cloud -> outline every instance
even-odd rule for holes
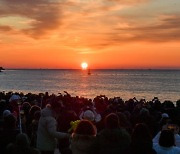
[[[114,2],[126,5],[139,4],[150,1],[152,0],[106,0],[104,1],[110,2]]]
[[[146,24],[140,23],[139,25],[135,25],[130,27],[122,28],[115,28],[115,33],[110,34],[111,38],[116,42],[133,41],[139,41],[158,42],[175,41],[179,41],[180,39],[180,29],[179,25],[180,21],[180,15],[175,15],[171,16],[168,16],[164,18],[160,18],[158,22],[153,24],[144,26]]]
[[[0,25],[0,31],[3,31],[8,32],[12,30],[13,29],[9,26],[4,26]]]
[[[99,17],[100,20],[105,20],[103,19],[109,12],[117,11],[122,9],[124,4],[131,4],[140,3],[149,0],[5,0],[0,2],[0,19],[6,17],[21,17],[28,19],[24,23],[24,26],[22,22],[18,23],[22,25],[17,28],[17,22],[16,26],[10,25],[13,29],[18,31],[36,39],[43,38],[47,34],[54,30],[64,31],[61,29],[57,29],[62,27],[60,26],[66,25],[70,27],[75,24],[78,28],[82,29],[84,27],[80,27],[79,23],[85,27],[85,23],[92,23],[94,18],[97,21],[96,17]],[[114,2],[117,2],[123,5],[115,5]],[[6,31],[6,29],[1,28],[1,31]],[[8,25],[1,25],[4,26],[10,26]]]
[[[26,28],[22,29],[22,33],[23,32],[28,35],[29,35],[34,38],[38,38],[42,36],[47,33],[48,33],[48,31],[58,28],[61,22],[61,6],[59,2],[58,1],[46,0],[37,0],[39,1],[31,0],[8,0],[0,2],[0,17],[16,16],[25,17],[29,19],[34,21],[29,24],[29,28]]]
[[[16,26],[10,25],[0,25],[0,31],[9,32],[14,31],[14,34],[21,33],[36,39],[44,38],[45,35],[51,33],[52,35],[56,34],[56,39],[60,42],[66,44],[74,46],[93,46],[97,48],[101,48],[106,47],[124,42],[137,41],[159,41],[157,42],[180,40],[180,29],[179,25],[180,21],[180,15],[166,16],[150,21],[153,17],[150,15],[145,13],[141,15],[131,12],[129,16],[123,15],[123,11],[130,11],[131,7],[129,9],[125,10],[128,6],[139,4],[152,1],[153,0],[5,0],[0,2],[0,18],[11,17],[21,17],[27,19],[22,21],[17,22]],[[17,28],[18,24],[22,25]],[[138,9],[140,7],[133,7]],[[51,37],[50,34],[46,36]],[[78,37],[80,39],[74,39]],[[94,40],[92,41],[86,41],[88,40]]]

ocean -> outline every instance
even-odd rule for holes
[[[7,92],[11,91],[16,92],[20,92],[29,93],[27,92],[36,93],[44,92],[48,91],[51,95],[51,93],[57,94],[60,93],[64,94],[64,91],[66,91],[73,96],[81,96],[89,98],[93,98],[99,95],[105,95],[109,97],[120,97],[125,100],[135,97],[138,99],[142,99],[151,100],[155,97],[157,97],[162,101],[166,100],[170,100],[174,102],[180,99],[180,70],[92,70],[90,75],[84,70],[46,70],[40,69],[38,70],[5,70],[2,72],[0,72],[0,91],[4,91]]]

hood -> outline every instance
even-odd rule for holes
[[[41,117],[46,117],[53,116],[53,111],[48,107],[47,107],[42,110],[41,111]]]
[[[18,134],[16,137],[16,145],[22,147],[29,147],[30,145],[30,143],[27,135],[23,133],[22,134]]]
[[[77,134],[73,136],[73,138],[72,143],[75,148],[79,151],[84,152],[88,151],[91,146],[94,142],[95,138],[95,136],[83,135],[79,135]]]

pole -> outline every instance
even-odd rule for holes
[[[41,105],[40,106],[42,110],[42,105],[43,99],[43,95],[41,95]]]
[[[19,114],[19,126],[20,132],[22,135],[22,127],[21,114],[21,106],[20,102],[18,102],[18,106]]]

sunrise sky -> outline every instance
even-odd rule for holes
[[[71,68],[81,68],[81,62],[87,62],[90,68],[94,69],[103,68],[118,68],[122,69],[129,68],[180,68],[180,0],[0,0],[0,66],[7,68]]]

